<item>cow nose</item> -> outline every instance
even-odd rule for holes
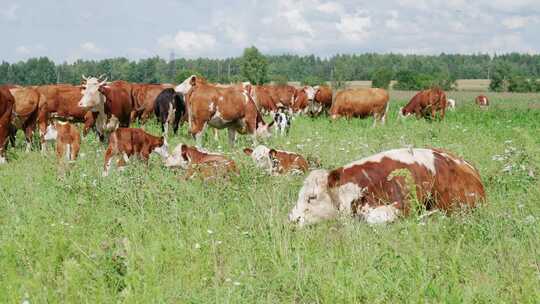
[[[290,215],[289,213],[288,219],[289,217],[289,222],[293,223],[294,224],[300,223],[299,222],[301,218],[300,216],[295,216],[295,215],[291,213]]]

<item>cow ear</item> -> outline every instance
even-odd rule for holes
[[[275,123],[275,119],[273,120],[271,120],[273,121],[268,124],[268,128],[272,127]]]
[[[196,76],[192,76],[190,80],[190,84],[193,86],[197,85],[196,84],[197,77]]]
[[[272,149],[269,151],[269,155],[271,158],[275,158],[275,157],[277,153],[278,152],[274,149]]]
[[[181,155],[182,159],[186,161],[188,160],[187,151],[187,146],[184,144],[182,144]]]
[[[330,172],[328,176],[328,186],[331,188],[335,187],[340,181],[343,170],[344,169],[340,168]]]
[[[249,148],[245,148],[243,151],[246,155],[251,156],[252,152],[253,154],[253,149]]]

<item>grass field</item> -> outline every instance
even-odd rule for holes
[[[167,171],[155,154],[148,168],[135,161],[123,172],[114,171],[108,178],[102,178],[103,148],[92,135],[83,140],[81,159],[67,173],[57,169],[53,153],[43,157],[37,151],[25,155],[21,133],[17,148],[8,152],[9,163],[0,169],[0,303],[21,303],[25,298],[34,303],[395,303],[403,302],[454,303],[540,303],[540,297],[540,100],[539,95],[490,95],[493,106],[485,112],[472,106],[473,93],[449,93],[458,101],[458,108],[440,123],[413,120],[397,122],[397,109],[413,93],[409,92],[391,92],[392,102],[390,119],[384,127],[371,128],[372,119],[331,122],[324,117],[318,119],[300,118],[294,121],[289,137],[268,139],[268,145],[319,158],[324,168],[333,168],[383,150],[410,145],[443,147],[471,161],[480,171],[486,187],[489,203],[473,212],[448,217],[437,215],[424,222],[416,215],[389,225],[371,227],[347,217],[297,231],[286,223],[287,215],[294,204],[303,180],[302,176],[270,177],[257,170],[240,149],[251,142],[242,137],[234,150],[226,145],[226,131],[216,143],[209,135],[206,140],[208,150],[222,151],[237,161],[242,173],[231,180],[206,184],[198,180],[182,181],[182,171]],[[184,127],[171,144],[191,142]],[[157,125],[152,123],[144,128],[159,135]]]

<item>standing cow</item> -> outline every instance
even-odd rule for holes
[[[43,102],[45,98],[35,87],[16,87],[9,90],[14,99],[15,102],[11,119],[11,131],[12,143],[14,141],[17,130],[20,129],[24,131],[26,140],[26,152],[30,152],[33,135],[38,118],[40,102]]]
[[[489,102],[488,98],[484,95],[480,95],[475,98],[475,102],[479,107],[484,109],[488,107],[489,106]]]
[[[177,134],[180,122],[185,113],[186,108],[184,102],[183,95],[178,93],[172,88],[167,88],[158,95],[154,104],[154,112],[156,116],[158,121],[160,122],[162,131],[167,138],[169,125],[171,125],[173,129],[174,134]]]
[[[173,88],[173,86],[169,84],[131,84],[131,93],[133,100],[133,109],[131,115],[131,121],[134,122],[138,119],[142,125],[148,120],[155,109],[155,103],[159,94],[164,90],[169,88]]]
[[[478,171],[466,161],[442,150],[434,149],[396,149],[379,153],[330,171],[324,170],[313,171],[306,179],[298,197],[297,203],[289,215],[289,221],[303,226],[334,218],[340,213],[355,216],[372,224],[390,222],[402,215],[408,215],[415,208],[412,204],[412,199],[418,200],[421,208],[428,210],[441,210],[449,213],[462,207],[475,207],[477,202],[485,201],[484,188]]]
[[[389,95],[387,91],[383,89],[372,88],[370,89],[349,89],[338,92],[330,110],[331,118],[336,119],[344,116],[348,118],[355,117],[359,117],[361,118],[373,116],[374,120],[373,125],[374,127],[379,120],[383,125],[385,122],[389,104]]]
[[[414,96],[409,102],[409,103],[400,109],[399,114],[402,117],[406,117],[415,114],[417,118],[422,118],[420,117],[435,119],[438,112],[439,114],[439,119],[442,120],[444,119],[445,113],[447,106],[447,98],[445,93],[442,89],[438,88],[433,88],[427,90],[421,91]]]
[[[15,101],[8,88],[0,86],[0,164],[6,163],[5,149],[7,146],[7,142],[9,135],[11,120],[12,112],[14,105]]]
[[[323,111],[327,111],[331,108],[332,104],[333,93],[331,88],[327,86],[314,86],[315,95],[313,100],[308,107],[308,111],[307,111],[310,116],[316,116],[323,112]]]

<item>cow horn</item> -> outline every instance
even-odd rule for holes
[[[101,79],[102,77],[106,77],[106,74],[103,74],[99,76],[98,79]]]
[[[99,83],[99,86],[101,86],[105,84],[106,84],[107,80],[107,76],[104,80]]]
[[[88,81],[88,79],[83,73],[82,75],[82,79],[85,79],[83,80]]]

